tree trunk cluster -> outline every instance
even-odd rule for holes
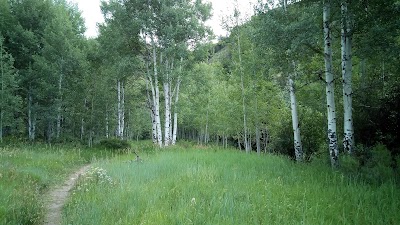
[[[343,93],[344,123],[344,129],[343,146],[345,151],[351,154],[354,144],[352,110],[352,71],[351,48],[352,31],[351,28],[351,19],[348,10],[348,0],[341,0],[341,51],[342,71]],[[333,168],[339,167],[339,157],[338,140],[336,126],[336,113],[334,93],[334,85],[335,79],[332,70],[332,46],[331,15],[331,0],[325,0],[323,7],[324,42],[325,75],[328,123],[328,131],[329,149],[331,164]]]
[[[170,145],[175,145],[176,143],[178,128],[178,109],[179,93],[181,81],[180,77],[173,79],[174,67],[174,60],[165,56],[161,51],[157,56],[157,48],[153,39],[152,44],[152,56],[147,58],[153,60],[147,60],[146,64],[147,66],[147,98],[151,116],[150,116],[152,124],[152,137],[153,143],[158,145],[160,147],[166,147]],[[160,115],[160,95],[159,72],[162,72],[161,76],[163,90],[164,102],[164,139],[162,134],[163,134]],[[153,74],[150,73],[149,65],[153,65]]]

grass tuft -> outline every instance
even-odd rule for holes
[[[71,146],[54,146],[37,144],[33,145],[18,144],[14,145],[0,147],[0,224],[41,224],[44,217],[44,194],[53,186],[62,182],[72,171],[89,162],[94,158],[99,158],[111,156],[111,153],[94,149],[92,150],[82,149]]]
[[[112,159],[97,162],[95,166],[103,169],[113,182],[90,182],[88,190],[76,190],[65,208],[64,224],[302,224],[394,224],[400,220],[398,213],[400,194],[394,183],[386,183],[379,186],[366,185],[358,181],[346,177],[326,167],[307,164],[296,164],[285,158],[270,155],[260,157],[256,155],[232,151],[202,148],[202,149],[177,147],[141,156],[143,163],[129,162],[130,155],[120,155]]]

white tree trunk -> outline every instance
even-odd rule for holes
[[[157,144],[158,143],[157,138],[157,126],[155,117],[155,113],[154,106],[150,106],[152,107],[150,114],[151,114],[152,128],[152,140],[153,144]]]
[[[208,120],[209,112],[207,108],[206,118],[206,122],[204,136],[204,144],[207,145],[208,143],[208,138],[207,140],[208,134]]]
[[[169,82],[170,81],[165,81],[163,85],[164,89],[165,110],[165,117],[164,136],[164,146],[169,146],[171,138],[170,137],[170,128],[171,124],[170,123],[171,112],[170,105],[171,107],[170,101],[171,97],[170,86]],[[168,80],[168,78],[166,79]]]
[[[118,122],[117,131],[117,137],[121,138],[122,140],[122,128],[121,130],[122,122],[122,109],[121,92],[121,84],[120,80],[117,80],[117,124]]]
[[[3,142],[3,116],[4,118],[3,113],[3,109],[0,109],[0,142]]]
[[[296,100],[294,83],[292,79],[289,79],[290,97],[291,101],[291,105],[292,125],[293,129],[294,145],[296,161],[298,161],[298,162],[303,160],[303,153],[301,140],[300,129],[299,121],[298,119],[297,104]]]
[[[146,82],[147,96],[150,112],[151,119],[152,125],[152,138],[153,144],[157,144],[157,127],[155,113],[155,93],[154,86],[152,78],[150,74],[149,67],[149,62],[146,62],[147,78]],[[150,88],[151,93],[151,97],[150,95],[149,90]]]
[[[228,137],[229,136],[225,135],[225,148],[228,148]]]
[[[351,155],[354,144],[354,136],[352,112],[352,63],[351,46],[352,42],[351,37],[352,37],[351,30],[351,25],[348,10],[348,0],[343,0],[341,3],[341,10],[342,16],[341,27],[342,25],[341,34],[341,42],[342,64],[343,93],[344,122],[344,134],[343,141],[344,151]]]
[[[329,150],[331,163],[332,167],[337,167],[339,162],[339,154],[337,142],[336,119],[335,103],[334,96],[334,77],[332,73],[332,41],[330,25],[330,19],[331,17],[330,12],[331,4],[330,0],[324,0],[323,11],[324,40],[324,56],[325,64],[326,86],[327,112],[328,126],[328,130]]]
[[[269,138],[268,129],[269,128],[265,127],[265,131],[263,132],[265,132],[263,138],[264,136],[264,153],[267,153],[268,144]]]
[[[121,82],[121,129],[120,127],[121,135],[121,139],[123,139],[126,132],[125,131],[125,86],[124,82]]]
[[[83,141],[84,133],[84,120],[82,117],[81,122],[80,136],[80,140]]]
[[[84,137],[85,131],[84,127],[85,123],[84,117],[82,114],[81,123],[80,135],[80,139],[82,142]],[[84,102],[84,109],[86,109],[84,113],[85,115],[87,112],[87,100],[85,97]]]
[[[5,72],[4,74],[3,57],[3,47],[4,46],[0,45],[0,63],[1,87],[1,94],[0,113],[0,142],[4,141],[3,140],[3,123],[4,111],[4,107],[3,105],[5,101],[4,99],[5,89],[4,78]],[[0,39],[1,45],[3,40],[1,40]]]
[[[156,47],[154,41],[153,42],[153,56],[154,76],[154,81],[155,97],[154,102],[155,114],[155,118],[157,130],[157,142],[160,147],[162,147],[162,133],[160,117],[159,108],[159,90],[158,79],[157,64],[156,51]]]
[[[178,114],[175,110],[174,115],[174,128],[173,128],[174,130],[172,132],[172,143],[170,144],[175,145],[176,143],[176,135],[178,131]]]
[[[209,116],[210,100],[210,94],[209,92],[207,99],[207,104],[206,119],[205,132],[205,136],[204,141],[207,146],[208,142],[208,139],[207,139],[209,131],[208,132],[209,128],[208,130],[209,126]]]
[[[245,150],[248,154],[249,153],[251,149],[249,148],[247,130],[247,120],[245,100],[245,96],[244,79],[244,74],[242,66],[241,48],[240,37],[240,32],[238,32],[237,37],[238,50],[239,64],[241,82],[242,102],[243,115],[243,119],[244,143]],[[236,22],[238,26],[239,23],[238,18],[236,18]]]
[[[88,142],[88,146],[89,148],[93,147],[93,144],[94,132],[92,131],[89,132]]]
[[[260,125],[259,117],[258,116],[256,116],[255,121],[255,128],[256,150],[258,155],[261,155],[261,137],[259,125]],[[257,87],[255,79],[252,79],[253,93],[253,95],[255,99],[255,111],[256,115],[258,115],[259,115],[258,104],[258,96],[256,91],[257,89]],[[253,61],[253,65],[256,66],[256,63],[254,59]],[[254,78],[256,76],[255,73],[255,71],[253,71]],[[254,51],[254,49],[252,46],[252,50]]]
[[[59,139],[61,134],[61,123],[62,117],[61,113],[62,107],[62,86],[63,76],[62,72],[60,72],[59,77],[58,89],[59,95],[57,111],[56,131],[56,138]]]
[[[33,99],[31,91],[31,87],[29,88],[28,99],[28,136],[30,141],[34,141],[35,137],[36,125],[36,118],[35,113],[33,110]]]
[[[239,150],[242,151],[242,148],[240,139],[240,135],[238,132],[237,136],[238,138],[238,142]]]
[[[105,133],[107,140],[109,137],[109,116],[108,107],[106,107],[106,116],[105,121],[106,119],[106,124],[105,128],[106,134]]]
[[[178,106],[177,106],[179,99],[179,95],[180,85],[181,81],[179,77],[178,79],[178,83],[177,81],[175,96],[174,109],[174,113],[173,130],[172,145],[174,145],[176,144],[178,128],[178,124],[177,119],[178,121],[178,115],[177,110]]]
[[[257,154],[260,155],[261,153],[261,149],[260,134],[260,130],[258,126],[258,124],[257,124],[255,129],[256,139],[256,144]]]
[[[173,137],[172,116],[171,108],[172,104],[172,98],[176,90],[175,89],[172,93],[172,80],[170,75],[171,75],[173,68],[173,60],[169,65],[169,60],[165,60],[165,75],[163,85],[164,89],[165,109],[164,140],[164,146],[168,146],[173,143],[172,142]]]
[[[283,7],[284,11],[287,11],[287,5],[288,7],[287,0],[283,0],[282,4],[283,2]]]
[[[124,103],[125,99],[124,98],[124,82],[118,79],[117,82],[117,117],[118,123],[117,132],[117,137],[121,139],[125,138],[124,137],[125,120]]]

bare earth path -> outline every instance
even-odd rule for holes
[[[62,208],[68,196],[69,192],[74,186],[79,176],[84,173],[89,169],[90,165],[86,165],[73,173],[68,178],[64,183],[64,184],[50,191],[46,200],[46,213],[44,223],[44,225],[57,225],[61,224],[62,212]]]

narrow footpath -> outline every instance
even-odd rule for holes
[[[78,170],[71,174],[66,181],[62,185],[55,188],[48,193],[46,199],[46,212],[44,221],[44,225],[60,225],[62,217],[62,209],[65,203],[70,191],[74,186],[79,176],[87,171],[90,167],[90,165],[86,165]]]

